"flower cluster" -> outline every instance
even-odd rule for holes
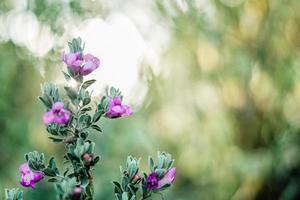
[[[84,76],[90,74],[100,66],[100,60],[91,54],[83,54],[84,47],[80,38],[76,38],[69,42],[70,53],[63,53],[61,59],[67,66],[67,70],[63,72],[67,82],[71,80],[75,80],[78,87],[72,88],[67,83],[64,87],[66,98],[61,98],[61,93],[58,87],[53,84],[49,83],[42,85],[42,94],[39,99],[45,107],[45,112],[42,118],[50,138],[53,142],[63,144],[66,150],[64,157],[63,163],[68,165],[62,173],[58,168],[54,157],[51,157],[47,163],[44,154],[36,151],[25,154],[25,158],[26,162],[21,165],[19,169],[21,177],[20,184],[25,187],[35,188],[37,183],[44,179],[55,184],[57,199],[62,200],[92,200],[94,192],[92,170],[100,160],[100,156],[94,152],[95,143],[87,137],[94,132],[102,132],[99,122],[102,117],[111,119],[133,115],[133,110],[130,106],[123,103],[123,96],[120,90],[113,87],[107,88],[106,94],[101,97],[94,110],[91,104],[92,100],[91,92],[86,89],[96,81],[94,80],[84,80]],[[122,176],[122,185],[115,181],[115,195],[118,200],[130,199],[133,200],[137,198],[138,186],[141,192],[140,196],[144,199],[148,198],[153,193],[163,190],[172,184],[176,175],[176,168],[172,168],[173,162],[169,154],[159,154],[157,166],[154,166],[152,158],[150,164],[151,174],[142,176],[139,173],[139,161],[131,157],[128,157],[126,168]],[[17,189],[6,190],[6,200],[14,199],[19,200],[23,200],[22,193]]]
[[[80,74],[78,75],[84,76],[89,74],[98,68],[100,64],[100,60],[96,57],[91,54],[87,54],[83,55],[83,47],[81,47],[81,40],[80,38],[76,40],[76,39],[69,43],[70,51],[69,53],[62,53],[61,58],[72,72],[75,74]]]
[[[174,161],[171,157],[171,155],[163,152],[158,154],[157,165],[154,165],[153,159],[149,156],[149,167],[151,172],[147,175],[146,173],[141,173],[143,174],[142,178],[139,171],[139,165],[140,161],[130,156],[127,158],[126,167],[125,169],[122,169],[121,176],[121,182],[114,181],[115,189],[115,194],[118,200],[123,200],[123,197],[126,196],[126,199],[136,199],[139,195],[140,199],[145,199],[150,198],[153,194],[158,193],[166,189],[172,185],[175,180],[176,176],[176,169],[177,168],[173,167]]]
[[[176,169],[177,168],[173,167],[166,172],[160,180],[157,172],[151,172],[148,176],[146,180],[147,185],[146,183],[147,190],[157,190],[165,186],[165,185],[172,184],[174,182],[176,175]]]

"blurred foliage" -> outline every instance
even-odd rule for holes
[[[96,199],[113,199],[112,187],[106,183],[118,178],[118,168],[129,153],[137,157],[143,157],[141,165],[147,165],[145,155],[154,154],[158,150],[164,150],[173,154],[176,160],[178,175],[174,188],[167,194],[165,199],[187,200],[194,199],[254,199],[261,200],[276,199],[285,200],[300,199],[300,124],[300,62],[299,58],[300,36],[300,0],[212,0],[200,1],[192,0],[164,1],[156,0],[153,9],[158,18],[170,31],[171,37],[161,56],[160,65],[160,74],[152,73],[150,69],[143,70],[145,76],[152,76],[145,106],[132,117],[115,121],[102,121],[105,132],[98,140],[96,151],[103,156],[95,173]],[[36,65],[44,63],[47,74],[53,74],[51,63],[52,53],[41,59],[36,58],[25,49],[9,41],[0,42],[0,132],[1,136],[0,141],[0,181],[1,191],[6,187],[15,187],[19,180],[17,167],[22,161],[23,153],[37,149],[60,157],[63,150],[48,141],[40,119],[42,110],[36,99],[39,93],[39,84],[45,81],[40,75]],[[70,8],[72,15],[80,19],[111,12],[102,5],[102,1],[46,1],[30,0],[28,8],[44,23],[48,23],[56,34],[60,34],[64,31],[59,20],[66,8]],[[25,199],[52,199],[53,188],[46,184],[39,184],[37,190],[25,190]],[[0,1],[0,13],[7,12],[14,7],[13,1]]]

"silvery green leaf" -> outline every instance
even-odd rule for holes
[[[114,192],[117,193],[122,193],[123,192],[121,188],[121,186],[118,182],[114,181],[113,182],[113,183],[115,187],[114,188]]]
[[[101,127],[95,124],[94,124],[90,126],[92,127],[90,128],[92,128],[99,132],[103,132],[102,131]]]
[[[91,98],[89,97],[85,97],[83,100],[83,106],[87,105],[91,102]]]
[[[5,196],[6,200],[23,200],[23,193],[21,190],[20,192],[18,188],[13,188],[11,189],[5,189]]]
[[[91,80],[86,81],[82,84],[81,88],[85,89],[89,87],[91,85],[97,81],[93,79]]]
[[[66,93],[71,100],[75,100],[77,98],[77,94],[76,90],[70,87],[66,86],[64,88],[66,92]]]
[[[128,193],[129,192],[123,192],[122,196],[122,200],[129,200]]]
[[[158,175],[158,177],[161,177],[165,174],[167,170],[165,169],[156,169],[155,171]]]
[[[58,179],[54,178],[50,178],[49,180],[48,178],[48,182],[58,182]]]
[[[99,121],[99,120],[104,113],[104,111],[102,110],[97,110],[94,115],[93,118],[93,120],[91,121],[95,122]]]
[[[65,72],[63,70],[62,72],[63,74],[66,80],[66,81],[70,81],[71,80],[71,76]]]
[[[48,167],[42,170],[43,172],[46,176],[55,177],[56,175],[56,174],[55,170]]]
[[[52,104],[48,101],[42,97],[39,96],[38,98],[44,105],[47,109],[51,109]]]
[[[151,171],[154,171],[154,162],[152,158],[152,157],[149,156],[148,159],[148,164]]]

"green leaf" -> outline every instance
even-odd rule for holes
[[[115,185],[114,191],[115,193],[119,193],[122,194],[123,192],[121,188],[121,187],[120,183],[119,183],[115,181],[113,181],[114,187]]]
[[[152,172],[154,171],[154,162],[152,158],[152,157],[149,156],[148,159],[148,163],[149,167]]]
[[[65,86],[64,88],[68,96],[71,100],[75,100],[77,98],[77,94],[76,90],[70,87]]]
[[[82,84],[81,88],[85,89],[89,87],[91,85],[97,81],[93,79],[91,80],[86,81]]]
[[[43,172],[46,176],[55,177],[56,175],[55,170],[52,169],[48,167],[44,169]]]
[[[52,140],[52,142],[56,143],[60,143],[64,141],[64,139],[52,137],[47,137]]]
[[[165,169],[156,169],[155,171],[158,175],[158,177],[161,177],[165,174],[167,170]]]
[[[51,109],[52,105],[51,102],[50,102],[46,100],[42,97],[39,96],[38,98],[43,104],[47,109]]]
[[[48,178],[48,182],[58,182],[58,179],[54,178],[50,178],[49,180]]]
[[[84,107],[86,108],[82,108],[81,111],[81,112],[85,113],[83,112],[91,111],[93,109],[90,107]]]
[[[85,97],[83,100],[83,106],[84,106],[88,105],[91,101],[91,98],[89,97]]]
[[[99,120],[104,113],[104,111],[103,110],[99,110],[97,111],[96,111],[93,117],[93,120],[91,121],[95,122],[99,121]]]
[[[122,200],[129,200],[128,193],[129,192],[123,192],[122,196]]]
[[[23,191],[19,191],[19,189],[17,188],[13,188],[11,189],[5,189],[5,196],[6,200],[23,200]]]
[[[91,128],[95,129],[97,131],[102,132],[102,131],[101,127],[95,124],[94,124],[90,126],[92,127]]]
[[[99,162],[100,158],[100,156],[96,156],[92,162],[91,165],[94,166]]]
[[[62,72],[66,80],[67,81],[71,80],[71,76],[65,72],[63,70]]]

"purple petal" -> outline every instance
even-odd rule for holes
[[[94,57],[92,54],[87,54],[85,55],[84,55],[83,59],[86,61],[92,61]]]
[[[72,53],[67,53],[69,54],[65,54],[64,57],[64,61],[67,65],[71,66],[73,62],[75,62],[77,57],[76,54]]]
[[[176,177],[176,168],[174,167],[172,168],[166,172],[166,173],[163,178],[158,181],[158,188],[160,188],[167,184],[169,184],[173,183]]]
[[[28,163],[24,163],[20,165],[22,166],[19,167],[19,172],[23,174],[29,173],[31,171],[29,166]]]
[[[57,102],[53,104],[52,109],[54,111],[58,111],[64,108],[64,103],[62,102]]]
[[[31,179],[35,182],[39,182],[42,178],[43,180],[44,174],[41,172],[32,172],[33,174],[33,179]]]
[[[154,190],[158,189],[158,174],[155,172],[153,172],[149,174],[146,180],[146,186],[147,190],[151,190],[154,189]]]
[[[85,63],[81,68],[79,73],[81,74],[79,75],[87,75],[89,74],[97,68],[95,64],[91,61],[89,61]]]
[[[58,124],[67,124],[70,118],[70,113],[69,111],[65,109],[61,109],[59,113],[59,115],[56,115],[53,121]]]
[[[123,106],[124,109],[123,116],[129,116],[133,114],[133,111],[131,107],[126,105]]]
[[[21,172],[21,177],[20,184],[25,187],[30,187],[35,188],[36,183],[41,180],[44,176],[45,175],[41,172],[35,172],[31,171],[30,167],[29,167],[28,163],[23,163],[19,168],[20,174]]]
[[[45,125],[46,124],[52,123],[55,117],[54,113],[51,111],[44,113],[43,117],[43,121]]]
[[[111,98],[110,103],[112,105],[121,105],[122,104],[122,100],[121,97],[117,96],[118,97]]]

